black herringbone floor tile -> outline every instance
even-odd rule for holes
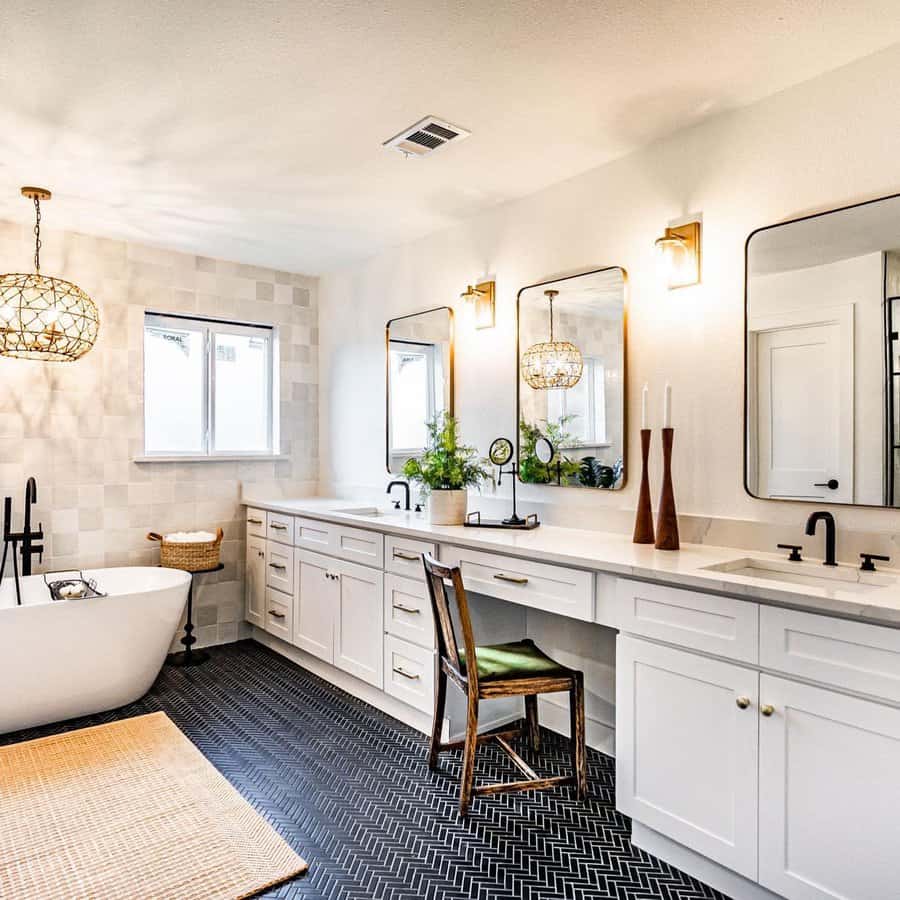
[[[459,756],[444,753],[441,773],[430,773],[425,765],[425,737],[255,643],[244,642],[213,649],[209,663],[192,669],[165,668],[149,693],[137,703],[113,712],[1,737],[0,745],[162,709],[310,865],[309,874],[264,895],[282,900],[373,900],[690,900],[724,900],[721,895],[630,844],[628,820],[614,809],[614,760],[589,751],[590,801],[575,803],[566,789],[477,799],[467,822],[457,818]],[[528,757],[541,773],[564,774],[569,770],[568,742],[546,731],[543,749],[537,759]],[[515,777],[503,752],[488,746],[479,749],[478,778],[486,780]]]

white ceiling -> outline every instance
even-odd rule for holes
[[[45,214],[45,224],[315,274],[443,228],[494,204],[540,190],[715,113],[747,103],[900,41],[896,0],[664,0],[479,0],[383,0],[377,3],[348,0],[194,0],[160,3],[143,0],[3,0],[0,14],[0,218],[28,220],[31,210],[17,194],[21,183],[46,184],[56,195]],[[422,160],[409,160],[381,148],[382,141],[429,113],[471,130],[472,137]]]

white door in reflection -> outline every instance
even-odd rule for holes
[[[755,332],[758,390],[759,487],[761,497],[818,500],[836,503],[853,502],[853,327],[852,306],[834,310],[834,316],[824,316],[815,322],[776,323]]]

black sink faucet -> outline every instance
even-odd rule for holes
[[[811,514],[807,521],[805,530],[807,535],[811,536],[815,535],[817,525],[819,521],[825,521],[825,556],[824,565],[833,566],[837,566],[836,557],[836,547],[835,521],[832,513],[825,511],[818,511]]]
[[[389,496],[393,488],[398,485],[403,487],[405,491],[405,510],[409,512],[411,508],[410,501],[410,488],[408,482],[401,480],[393,480],[388,484],[386,492]]]

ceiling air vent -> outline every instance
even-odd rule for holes
[[[397,150],[408,157],[421,157],[429,154],[439,149],[452,141],[458,142],[471,135],[469,131],[430,116],[421,120],[383,143],[384,147]]]

